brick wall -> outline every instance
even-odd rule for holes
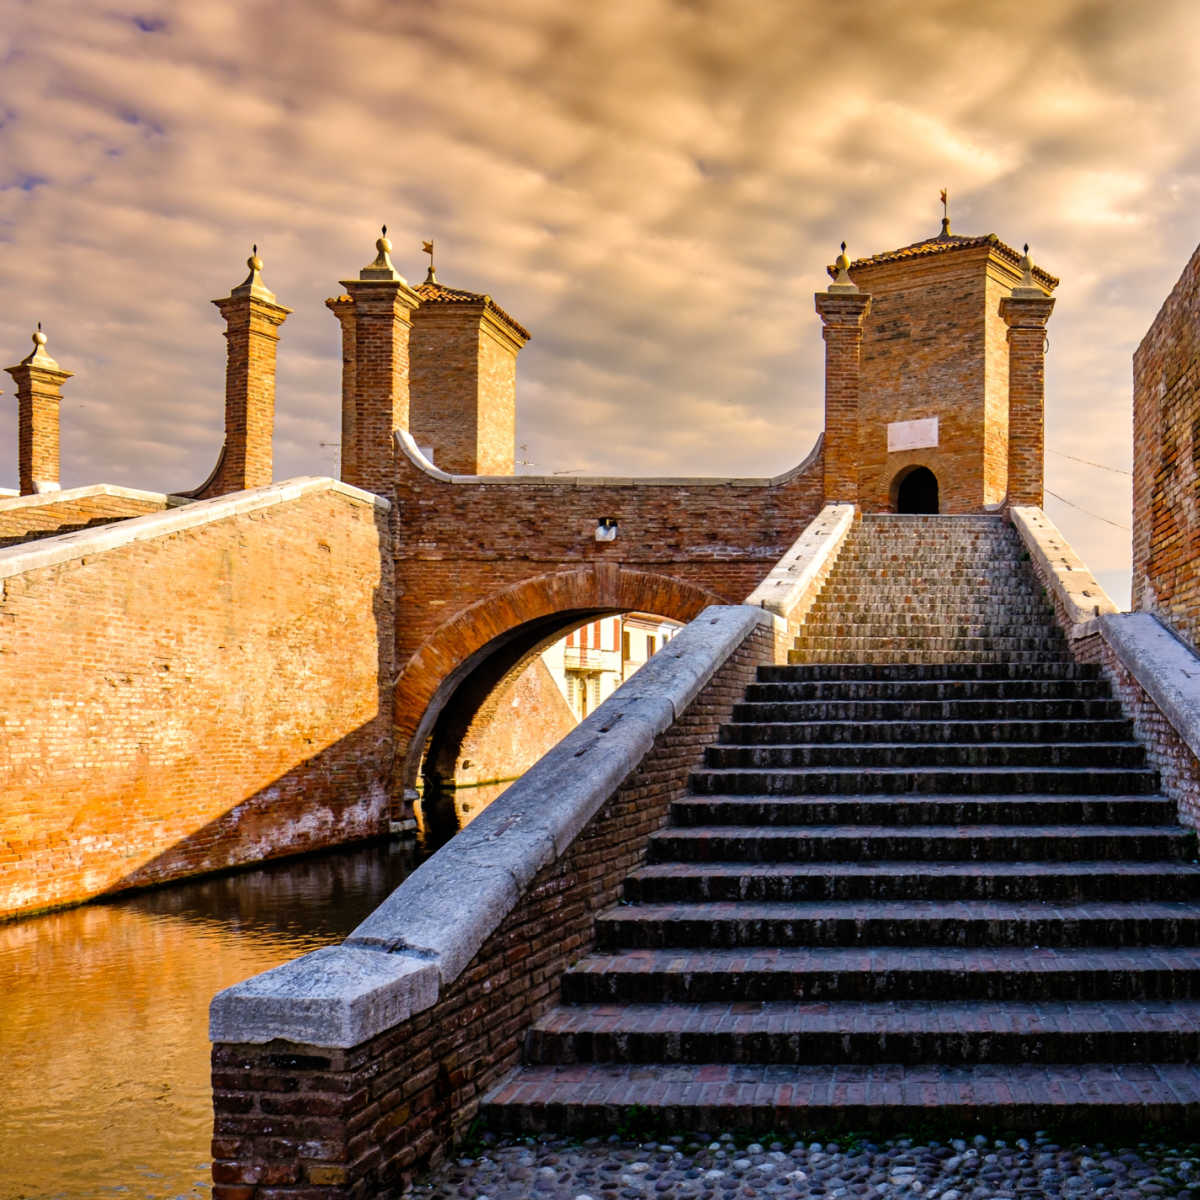
[[[522,774],[577,724],[577,720],[546,665],[538,656],[505,679],[492,693],[473,719],[459,747],[454,782],[459,787],[495,781],[511,780]]]
[[[937,475],[942,512],[971,512],[1004,499],[1007,479],[1008,355],[1005,324],[999,315],[999,299],[1021,280],[1020,272],[986,246],[950,250],[921,258],[852,267],[852,280],[871,297],[871,311],[864,325],[859,416],[859,501],[865,512],[892,510],[891,484],[903,468],[923,464]],[[932,417],[939,418],[938,447],[888,452],[887,424]]]
[[[103,490],[99,488],[73,489],[67,492],[47,493],[16,502],[0,498],[0,548],[32,540],[80,530],[165,510],[169,503],[167,497],[150,493],[132,495]]]
[[[396,497],[399,507],[396,560],[396,595],[406,618],[397,628],[397,663],[400,668],[422,642],[466,607],[531,577],[598,564],[665,575],[702,588],[729,603],[740,603],[757,585],[823,505],[821,456],[811,456],[801,468],[774,481],[683,480],[654,483],[638,480],[598,481],[517,477],[510,481],[451,483],[433,477],[399,454]],[[596,543],[594,533],[599,517],[619,520],[619,534],[614,542]]]
[[[592,945],[594,917],[617,899],[623,878],[641,861],[648,835],[663,824],[670,801],[684,791],[689,773],[761,662],[772,661],[773,637],[759,626],[730,658],[561,857],[538,874],[522,898],[433,1007],[361,1045],[343,1051],[276,1041],[263,1045],[215,1044],[213,1052],[214,1123],[213,1154],[214,1200],[365,1198],[399,1190],[414,1172],[437,1160],[471,1126],[483,1094],[518,1062],[524,1029],[557,1001],[560,974]]]
[[[77,902],[100,893],[384,833],[390,767],[391,583],[381,564],[386,558],[386,512],[329,486],[198,525],[209,505],[233,507],[234,501],[214,501],[120,526],[124,538],[146,522],[176,523],[174,532],[7,575],[0,604],[0,664],[6,700],[0,719],[0,830],[0,914]],[[52,554],[54,542],[0,552],[0,556]]]
[[[1198,247],[1134,355],[1132,592],[1134,608],[1153,612],[1194,647],[1200,646],[1200,251]]]

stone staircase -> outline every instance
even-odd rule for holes
[[[786,666],[762,668],[637,870],[627,879],[624,901],[598,919],[596,948],[563,977],[562,1002],[527,1033],[525,1064],[484,1101],[493,1128],[585,1132],[628,1126],[632,1115],[665,1129],[833,1130],[945,1124],[948,1128],[1188,1124],[1200,1111],[1200,879],[1194,834],[1182,828],[1099,671],[1073,663],[1011,527],[1002,518],[865,517],[845,547]]]

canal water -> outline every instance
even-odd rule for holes
[[[417,850],[391,843],[313,856],[0,925],[0,1200],[199,1197],[209,1195],[211,1104],[207,1009],[215,991],[324,945],[340,941],[401,882],[419,860]]]

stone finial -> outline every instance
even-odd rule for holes
[[[276,303],[276,296],[262,282],[260,274],[263,266],[262,260],[258,255],[257,246],[255,243],[252,247],[252,254],[246,261],[250,273],[242,283],[231,290],[231,297],[242,297],[247,296],[272,303]]]
[[[1024,246],[1024,253],[1019,265],[1023,273],[1021,283],[1013,289],[1012,294],[1013,299],[1044,299],[1048,293],[1035,280],[1033,274],[1034,265],[1029,250],[1029,246],[1027,242]]]
[[[836,277],[826,290],[833,294],[856,293],[860,291],[849,276],[850,261],[846,253],[846,244],[843,240],[841,244],[841,252],[835,261]]]
[[[394,281],[407,284],[406,280],[395,268],[390,259],[392,244],[387,237],[387,228],[384,224],[381,228],[381,237],[376,240],[377,258],[359,271],[359,279],[365,281]]]
[[[31,338],[34,348],[18,365],[23,366],[32,366],[47,370],[56,371],[62,370],[57,363],[46,351],[47,338],[42,329],[40,320]]]

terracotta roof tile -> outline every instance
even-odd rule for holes
[[[990,246],[997,255],[1016,266],[1022,257],[1020,253],[999,240],[995,234],[968,236],[945,233],[924,239],[904,247],[854,260],[850,265],[851,274],[858,268],[890,263],[940,254],[962,249]],[[1036,265],[1033,270],[1034,277],[1041,285],[1052,291],[1061,281]],[[830,265],[827,269],[831,277],[836,277],[836,269]]]
[[[530,333],[487,295],[447,286],[438,282],[426,282],[415,285],[414,289],[421,298],[422,303],[435,304],[464,303],[481,303],[510,326],[515,331],[527,340],[531,337]]]

